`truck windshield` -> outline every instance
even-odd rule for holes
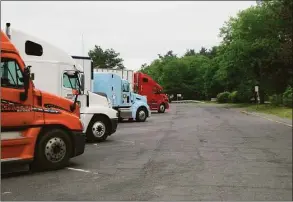
[[[5,58],[1,58],[1,71],[0,69],[1,85],[3,87],[18,88],[22,88],[24,85],[23,80],[23,76],[21,71],[16,61],[12,59]]]
[[[163,90],[158,89],[156,92],[156,94],[165,94],[163,91]]]
[[[76,89],[77,90],[81,90],[80,87],[79,74],[77,73],[78,74],[74,74],[67,72],[66,71],[63,75],[63,87],[68,88]]]

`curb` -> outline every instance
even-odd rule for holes
[[[281,124],[291,127],[292,127],[292,125],[282,122],[271,119],[263,116],[257,115],[259,114],[251,113],[246,111],[242,111],[240,112],[248,115],[256,116],[270,121]]]

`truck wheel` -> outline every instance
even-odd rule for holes
[[[159,107],[158,113],[164,113],[165,111],[165,105],[163,104],[162,103]]]
[[[54,129],[50,130],[46,130],[39,141],[38,142],[36,146],[34,161],[31,166],[33,170],[58,169],[65,167],[68,163],[71,155],[72,149],[72,144],[71,140],[69,136],[64,130],[60,129]]]
[[[147,113],[145,109],[143,108],[139,108],[136,114],[136,121],[139,122],[144,122],[145,121],[147,117]]]
[[[98,142],[104,141],[106,140],[109,134],[110,128],[108,121],[105,117],[99,116],[95,116],[91,121],[88,127],[86,134],[88,140],[93,141],[100,141]]]

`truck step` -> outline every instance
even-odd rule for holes
[[[2,163],[1,168],[1,175],[18,174],[22,173],[27,172],[31,169],[30,168],[28,164],[15,164],[3,165]]]

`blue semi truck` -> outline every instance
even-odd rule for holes
[[[123,70],[101,69],[95,69],[94,76],[93,92],[100,92],[105,93],[111,102],[113,108],[118,111],[118,116],[120,120],[126,119],[130,120],[130,119],[134,120],[138,122],[144,122],[147,118],[151,116],[150,108],[147,103],[147,99],[146,96],[142,96],[133,92],[132,91],[132,85],[127,79],[123,79],[121,75],[126,73],[128,77],[133,77],[133,70]]]

